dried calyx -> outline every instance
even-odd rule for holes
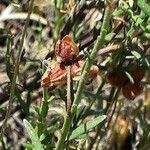
[[[82,60],[82,56],[80,55],[79,54],[79,50],[77,46],[71,38],[67,35],[63,38],[64,39],[58,41],[55,46],[55,53],[57,60],[58,61],[53,61],[47,69],[42,78],[41,85],[44,87],[53,87],[60,86],[66,84],[67,80],[67,67],[70,66],[71,70],[71,76],[73,80],[79,80],[80,78],[81,73],[83,65],[84,65],[84,60]],[[97,75],[98,71],[99,70],[97,66],[93,65],[90,70],[88,75],[88,79],[92,79]]]
[[[61,62],[65,63],[70,61],[71,64],[72,61],[76,61],[79,55],[79,50],[77,46],[71,38],[67,35],[61,40],[58,40],[55,46],[55,54],[57,58],[58,63],[59,62]]]

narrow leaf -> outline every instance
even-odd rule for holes
[[[150,17],[150,5],[143,0],[137,0],[137,5],[142,9],[144,13]]]
[[[130,73],[126,72],[125,73],[126,75],[132,84],[134,84],[134,80]]]
[[[141,54],[136,51],[131,51],[132,54],[135,58],[140,59],[141,58]]]
[[[23,122],[27,131],[28,134],[31,140],[33,145],[36,150],[44,150],[42,145],[37,134],[31,124],[25,119],[24,118]]]
[[[106,119],[106,115],[101,115],[103,116],[96,117],[96,118],[92,120],[87,122],[87,123],[81,125],[73,131],[69,139],[70,140],[74,139],[83,134],[87,132],[88,130],[93,128],[99,124]]]

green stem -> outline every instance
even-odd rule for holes
[[[62,16],[61,11],[63,7],[63,1],[61,0],[55,0],[55,13],[54,24],[53,37],[54,41],[57,41],[59,37],[59,34],[60,28],[64,19]]]
[[[63,147],[65,140],[70,128],[72,121],[73,118],[76,113],[76,109],[81,100],[82,95],[85,84],[85,80],[92,65],[95,59],[97,53],[100,48],[102,48],[106,34],[107,34],[109,27],[110,20],[112,12],[112,8],[107,2],[107,0],[106,1],[106,5],[104,14],[104,18],[103,20],[101,29],[100,34],[97,39],[92,52],[89,59],[88,57],[85,63],[85,66],[82,73],[80,80],[75,97],[74,103],[73,103],[71,111],[71,114],[66,116],[66,118],[63,127],[61,136],[58,141],[56,148],[56,150],[61,150]]]
[[[67,136],[68,132],[70,128],[73,117],[73,115],[67,114],[66,119],[65,117],[65,121],[63,127],[61,136],[57,144],[56,149],[57,150],[62,150],[64,147],[64,143]]]
[[[85,84],[85,80],[90,69],[93,64],[94,61],[97,53],[100,48],[102,48],[105,38],[106,35],[108,31],[111,15],[112,10],[110,9],[109,5],[107,5],[105,10],[104,17],[101,29],[100,34],[97,38],[97,39],[92,52],[91,53],[90,57],[86,60],[84,69],[80,79],[79,85],[76,93],[75,99],[73,105],[74,106],[79,104],[81,100],[81,98]],[[73,108],[74,110],[74,107]]]
[[[48,90],[49,89],[45,88],[43,90],[43,99],[39,112],[39,116],[37,124],[38,128],[38,134],[39,138],[41,134],[42,135],[44,128],[45,130],[44,125],[44,119],[47,115],[48,111],[48,96],[47,92],[48,94]]]
[[[144,12],[144,13],[150,17],[150,5],[143,0],[137,0],[137,4]]]
[[[5,117],[3,124],[1,128],[0,137],[0,141],[2,140],[6,126],[7,126],[7,121],[10,115],[13,101],[14,95],[15,93],[16,81],[19,70],[20,63],[20,59],[23,51],[22,47],[23,47],[24,40],[26,33],[27,28],[29,23],[31,13],[32,13],[33,6],[34,0],[31,0],[30,6],[29,9],[28,14],[25,25],[23,31],[23,32],[20,43],[18,53],[16,60],[14,71],[14,73],[12,81],[10,90],[10,94],[8,106]]]

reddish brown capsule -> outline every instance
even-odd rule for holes
[[[108,73],[107,76],[108,81],[112,86],[121,87],[124,85],[127,79],[127,78],[124,72],[120,71],[112,71]]]
[[[136,83],[136,81],[133,85],[131,82],[128,82],[123,86],[122,91],[123,95],[128,99],[133,100],[139,95],[141,94],[142,90],[142,85],[141,87],[140,83]]]
[[[67,35],[63,38],[63,39],[58,41],[55,46],[55,53],[57,57],[60,62],[71,61],[77,58],[79,54],[79,50],[77,46],[71,38]]]
[[[145,70],[142,68],[137,68],[133,70],[130,72],[130,73],[133,78],[135,82],[140,82],[144,76],[145,74]]]

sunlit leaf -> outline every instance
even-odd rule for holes
[[[24,118],[23,122],[27,131],[28,134],[31,140],[35,150],[44,150],[44,149],[41,143],[37,134],[31,124],[25,119]]]
[[[96,118],[92,120],[87,122],[87,123],[81,125],[73,131],[69,139],[70,140],[74,139],[85,133],[91,129],[95,127],[99,124],[103,122],[106,118],[106,116],[104,115],[97,117]]]
[[[131,51],[132,54],[135,58],[140,59],[141,58],[141,54],[136,51]]]

